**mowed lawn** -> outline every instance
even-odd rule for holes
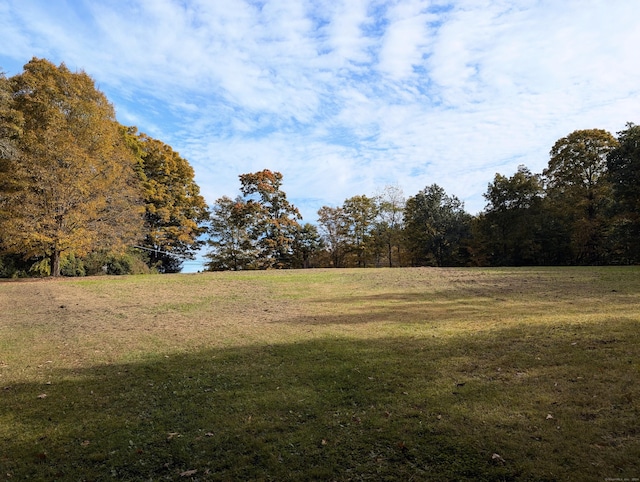
[[[313,270],[14,281],[0,282],[0,480],[376,480],[468,480],[595,481],[640,479],[640,267],[599,268]]]

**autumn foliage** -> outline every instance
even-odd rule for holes
[[[113,107],[85,72],[71,72],[64,64],[56,66],[46,60],[34,59],[26,65],[22,73],[9,79],[2,77],[0,85],[0,246],[5,256],[17,258],[28,273],[59,276],[63,262],[102,253],[106,256],[122,255],[134,246],[146,243],[161,247],[163,252],[185,257],[197,245],[196,237],[202,232],[196,225],[205,219],[206,207],[192,181],[193,172],[186,162],[161,143],[142,135],[132,140],[131,133],[117,122]],[[131,142],[139,142],[143,147],[136,151]],[[181,185],[180,192],[172,184]]]

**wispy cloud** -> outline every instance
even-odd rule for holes
[[[553,142],[575,129],[596,127],[617,131],[640,112],[638,89],[640,66],[635,60],[640,31],[636,26],[636,5],[626,0],[556,1],[548,0],[355,0],[307,2],[284,0],[218,2],[165,0],[101,1],[6,0],[0,4],[0,65],[12,75],[34,55],[89,72],[115,105],[120,119],[170,144],[193,164],[199,184],[209,201],[238,192],[238,174],[266,168],[282,171],[288,197],[303,209],[305,220],[312,221],[321,204],[338,204],[355,194],[371,194],[386,184],[399,184],[408,196],[435,182],[464,200],[470,212],[483,209],[482,195],[496,172],[511,175],[522,162],[536,172],[545,167]]]

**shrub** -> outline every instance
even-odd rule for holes
[[[68,276],[72,277],[79,276],[85,276],[86,272],[84,264],[82,260],[78,258],[72,253],[64,258],[61,262],[61,274],[64,276]]]

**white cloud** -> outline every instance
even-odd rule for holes
[[[406,3],[399,3],[391,7],[387,15],[390,23],[382,39],[382,46],[380,50],[378,68],[395,80],[401,80],[411,76],[414,72],[414,67],[423,67],[425,53],[431,49],[432,37],[434,28],[431,24],[437,21],[438,17],[434,14],[426,13],[428,2],[408,2]]]
[[[350,63],[362,64],[371,62],[371,54],[369,50],[373,44],[373,40],[364,35],[363,28],[367,27],[374,19],[370,18],[367,12],[369,3],[365,0],[341,0],[343,1],[330,2],[327,6],[325,13],[329,18],[328,23],[324,30],[327,37],[325,46],[320,45],[321,53],[329,52],[328,56],[333,60],[325,66],[336,69],[349,68]]]
[[[521,162],[537,173],[544,168],[553,142],[575,129],[596,127],[617,131],[628,121],[638,121],[640,65],[635,60],[640,31],[636,26],[636,5],[626,0],[455,0],[450,2],[430,0],[324,0],[320,1],[279,0],[218,2],[165,0],[91,1],[6,0],[0,4],[0,65],[7,69],[36,55],[88,71],[114,103],[120,120],[169,143],[193,164],[198,182],[210,202],[222,195],[236,195],[240,173],[268,168],[282,171],[289,199],[303,206],[306,220],[311,222],[321,204],[337,204],[356,194],[372,194],[384,184],[398,183],[408,197],[433,182],[466,201],[467,208],[474,213],[484,208],[482,194],[497,171],[510,176]]]

